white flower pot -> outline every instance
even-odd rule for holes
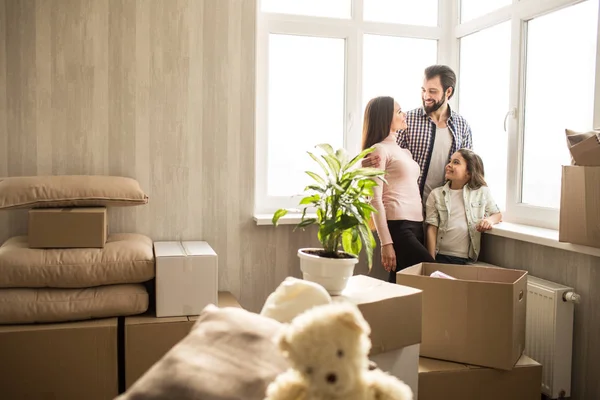
[[[347,258],[327,258],[307,253],[307,251],[317,251],[323,249],[312,248],[298,249],[298,256],[300,259],[300,265],[304,280],[311,281],[319,284],[325,288],[330,295],[340,295],[345,288],[349,279],[353,274],[355,265],[358,261],[357,257]]]

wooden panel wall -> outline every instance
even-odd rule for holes
[[[147,206],[110,209],[110,231],[115,232],[137,232],[146,234],[155,240],[207,240],[219,254],[219,284],[221,289],[231,290],[248,309],[259,310],[268,294],[288,275],[299,275],[296,248],[314,244],[314,232],[290,234],[291,227],[257,227],[252,220],[254,189],[255,27],[255,0],[0,0],[0,176],[59,174],[108,174],[130,176],[137,179],[151,199]],[[26,233],[26,213],[21,211],[0,212],[0,242],[12,235]]]
[[[600,399],[600,323],[600,258],[562,250],[490,235],[483,235],[481,260],[504,267],[527,270],[533,276],[567,285],[573,287],[582,297],[581,303],[575,306],[574,336],[572,380],[572,400]]]

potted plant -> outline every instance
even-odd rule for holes
[[[373,187],[377,185],[375,178],[383,180],[384,171],[374,168],[351,168],[360,160],[375,149],[366,149],[349,161],[345,149],[334,150],[328,143],[315,146],[325,152],[320,158],[308,151],[309,156],[318,163],[324,174],[319,174],[309,171],[305,172],[316,182],[305,188],[306,196],[300,200],[299,205],[303,207],[301,220],[294,229],[304,229],[311,225],[318,225],[318,239],[324,248],[305,248],[297,250],[304,279],[321,284],[331,295],[339,295],[346,286],[348,280],[353,274],[355,265],[358,261],[359,254],[364,246],[370,271],[372,264],[372,255],[376,243],[369,225],[371,214],[376,211],[369,203],[369,199],[373,194]],[[279,209],[273,214],[272,222],[276,227],[280,218],[289,212],[285,209]]]

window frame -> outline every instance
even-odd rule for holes
[[[270,33],[287,34],[301,34],[313,36],[345,38],[346,42],[346,91],[345,98],[344,147],[353,154],[360,149],[362,113],[362,35],[371,34],[438,40],[437,62],[451,67],[460,78],[460,38],[507,21],[511,22],[511,48],[509,102],[507,109],[506,125],[508,149],[506,193],[506,210],[503,210],[504,221],[550,229],[558,230],[559,210],[529,205],[521,203],[524,141],[525,70],[526,66],[527,21],[551,12],[580,3],[587,0],[513,0],[512,4],[465,22],[460,21],[460,0],[438,0],[438,26],[417,26],[363,21],[363,0],[351,0],[352,18],[343,19],[268,13],[261,12],[261,0],[256,0],[256,45],[255,184],[254,209],[255,215],[272,213],[279,208],[294,210],[298,203],[298,196],[288,197],[267,197],[268,99],[268,39]],[[597,46],[593,128],[600,128],[600,26],[599,22]],[[459,78],[456,93],[449,102],[452,107],[460,112],[458,106],[461,82]]]
[[[438,26],[416,26],[412,25],[363,21],[363,0],[351,0],[352,18],[345,19],[261,12],[261,0],[256,0],[256,68],[255,157],[255,184],[254,211],[255,215],[272,213],[279,208],[296,210],[300,196],[267,196],[268,172],[268,86],[269,34],[291,34],[342,39],[346,41],[345,75],[344,146],[350,154],[356,154],[360,149],[362,122],[362,77],[363,35],[368,34],[424,39],[437,40],[437,62],[447,64],[455,68],[457,64],[456,46],[453,46],[453,26],[450,19],[441,16],[456,15],[456,3],[445,0],[438,0]]]
[[[527,51],[527,22],[532,19],[582,2],[587,0],[547,0],[543,2],[532,0],[513,0],[512,4],[460,24],[460,17],[455,20],[455,36],[458,44],[462,37],[466,36],[507,21],[511,21],[511,48],[509,102],[507,109],[507,117],[506,121],[508,146],[506,201],[506,208],[503,212],[503,221],[557,230],[559,225],[559,209],[547,208],[521,203],[524,150],[525,94],[525,82]],[[593,127],[600,127],[600,22],[598,28],[598,37],[596,57],[596,70]],[[460,97],[460,81],[458,93]],[[478,144],[474,143],[475,151]],[[458,67],[455,71],[460,74]],[[460,5],[460,0],[455,1]]]

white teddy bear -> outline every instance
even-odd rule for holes
[[[396,378],[378,369],[370,370],[368,355],[371,345],[369,337],[370,327],[356,306],[348,303],[332,303],[311,308],[299,315],[283,328],[278,344],[291,365],[287,371],[282,373],[268,386],[265,400],[413,400],[413,393],[409,386]]]

